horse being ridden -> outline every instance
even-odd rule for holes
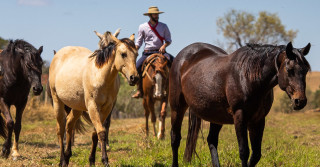
[[[12,152],[13,159],[17,159],[20,155],[18,152],[18,145],[19,137],[21,129],[21,122],[23,111],[26,105],[31,86],[34,95],[39,95],[42,91],[41,79],[43,60],[42,62],[41,54],[43,49],[42,45],[38,50],[27,42],[23,40],[16,40],[14,41],[10,40],[6,48],[0,53],[1,65],[4,70],[3,73],[3,77],[0,81],[0,113],[2,113],[0,117],[0,134],[5,140],[2,150],[2,157],[8,158],[12,144],[11,137],[12,139],[12,133],[14,130],[15,135],[13,147]],[[10,105],[14,105],[16,109],[16,122],[13,121],[10,111]]]
[[[100,39],[99,46],[100,48],[93,53],[88,49],[81,47],[68,46],[61,49],[55,55],[50,66],[49,73],[49,82],[55,111],[57,115],[57,130],[60,146],[60,166],[67,166],[71,155],[71,139],[72,133],[75,123],[82,114],[83,111],[88,111],[91,120],[95,128],[95,132],[93,132],[92,137],[93,143],[89,160],[91,165],[95,165],[95,154],[98,138],[101,143],[102,153],[102,161],[104,165],[108,166],[108,158],[106,152],[106,131],[102,124],[110,113],[115,103],[120,84],[118,73],[119,71],[127,78],[129,85],[134,85],[138,79],[138,75],[135,67],[135,63],[137,55],[137,51],[134,44],[134,34],[129,39],[125,38],[120,40],[113,36],[109,31],[103,35],[96,33]],[[67,132],[67,148],[65,152],[63,142],[65,127]],[[64,106],[72,108],[65,122],[65,113]]]
[[[168,99],[167,92],[168,94],[169,74],[168,59],[162,54],[156,53],[147,58],[144,64],[144,68],[142,76],[143,77],[142,82],[143,92],[143,104],[145,112],[146,122],[146,135],[148,135],[149,128],[148,127],[148,117],[151,112],[151,119],[153,126],[154,136],[156,136],[156,129],[155,125],[156,119],[154,107],[156,101],[160,101],[161,110],[160,113],[159,126],[158,139],[164,139],[165,123],[166,111]]]
[[[219,166],[217,149],[219,132],[223,124],[234,124],[238,141],[240,157],[243,166],[255,166],[261,158],[261,145],[265,122],[265,118],[270,110],[273,100],[273,87],[279,84],[280,88],[288,94],[295,110],[301,109],[306,105],[307,101],[305,93],[306,83],[305,78],[310,66],[304,56],[308,54],[311,46],[310,43],[304,48],[300,49],[293,48],[291,42],[284,46],[262,45],[250,44],[237,50],[233,53],[229,55],[221,49],[210,44],[198,43],[192,44],[181,50],[172,65],[169,80],[169,100],[171,107],[171,118],[172,122],[171,141],[173,156],[172,166],[178,166],[178,148],[180,144],[181,136],[181,126],[184,115],[188,106],[190,111],[189,122],[189,128],[185,153],[185,160],[190,161],[196,146],[195,146],[202,119],[210,122],[210,130],[207,140],[211,155],[213,166]],[[247,131],[248,129],[252,148],[252,154],[248,164],[249,151]]]

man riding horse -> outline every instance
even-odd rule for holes
[[[150,20],[148,22],[144,23],[139,26],[138,35],[135,45],[138,50],[141,47],[143,42],[145,43],[144,51],[143,51],[142,55],[136,64],[136,67],[140,77],[141,78],[142,70],[141,72],[143,61],[149,56],[155,53],[161,53],[166,57],[167,57],[169,61],[168,65],[171,66],[170,65],[173,60],[173,56],[167,53],[166,52],[166,47],[170,45],[172,41],[171,39],[171,35],[169,29],[167,25],[163,23],[158,21],[159,19],[159,14],[164,13],[164,12],[159,11],[158,7],[152,6],[148,9],[148,12],[143,14],[146,16],[149,16]],[[142,79],[140,79],[138,83],[137,84],[137,92],[131,97],[136,98],[142,97]]]

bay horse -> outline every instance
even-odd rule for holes
[[[18,144],[21,128],[21,122],[23,111],[26,105],[31,86],[34,95],[38,95],[42,92],[43,88],[41,84],[41,78],[43,61],[41,55],[43,49],[42,45],[39,49],[37,49],[29,43],[23,40],[17,40],[13,41],[11,39],[5,49],[0,53],[1,65],[4,70],[3,73],[3,77],[0,81],[0,134],[5,140],[2,150],[2,157],[8,158],[12,144],[12,133],[14,132],[15,136],[12,151],[12,156],[15,161],[20,155],[18,151]],[[16,109],[16,122],[13,121],[10,111],[10,105],[14,105]]]
[[[60,147],[60,166],[68,166],[70,158],[72,154],[71,149],[71,144],[72,132],[76,122],[82,114],[83,111],[87,111],[94,126],[95,130],[92,134],[92,139],[93,143],[89,159],[90,165],[95,165],[95,154],[98,138],[101,144],[102,156],[101,160],[104,165],[108,166],[108,158],[106,152],[106,131],[102,124],[110,113],[112,108],[115,104],[120,85],[118,73],[122,73],[126,78],[129,84],[133,86],[139,79],[137,71],[135,67],[136,58],[138,54],[134,44],[134,34],[128,38],[118,39],[109,32],[104,33],[103,35],[96,32],[97,36],[100,38],[99,47],[96,51],[92,52],[88,49],[83,47],[69,46],[63,48],[56,52],[49,69],[49,82],[53,103],[54,109],[57,119],[57,131]],[[64,152],[64,147],[63,140],[66,127],[66,138],[67,148]],[[67,106],[72,109],[66,118],[64,107]]]
[[[144,68],[142,76],[143,96],[143,104],[145,113],[146,121],[146,134],[147,136],[149,131],[148,122],[148,117],[151,112],[151,121],[153,124],[153,128],[154,136],[156,136],[156,119],[154,106],[156,101],[160,101],[161,109],[159,119],[159,130],[157,135],[158,139],[163,139],[165,130],[165,121],[168,98],[167,93],[168,95],[169,74],[168,59],[163,55],[159,53],[155,53],[148,57],[143,64]]]
[[[305,78],[307,73],[310,69],[310,65],[304,56],[308,54],[311,46],[310,43],[305,47],[301,49],[294,49],[291,42],[286,45],[275,46],[269,45],[249,44],[237,50],[229,55],[221,49],[213,45],[202,43],[195,43],[188,46],[181,50],[173,62],[170,73],[169,80],[169,100],[171,107],[171,144],[173,155],[172,166],[178,166],[178,150],[181,138],[181,127],[183,118],[187,108],[189,107],[189,125],[186,148],[185,152],[184,159],[191,162],[192,154],[195,150],[198,134],[202,119],[210,122],[210,128],[207,140],[211,155],[213,166],[220,166],[217,152],[218,136],[223,124],[234,124],[238,143],[241,162],[243,167],[250,166],[255,166],[261,158],[261,146],[263,133],[265,125],[265,117],[269,112],[273,102],[273,87],[279,84],[280,89],[285,91],[291,100],[294,110],[303,109],[307,102],[307,99],[305,94],[306,84]],[[247,131],[248,129],[252,150],[252,155],[248,164],[249,155],[248,136]]]

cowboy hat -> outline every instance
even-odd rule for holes
[[[165,12],[163,12],[159,11],[158,7],[154,6],[150,6],[152,7],[149,7],[148,11],[149,12],[142,14],[146,16],[150,14],[160,14]]]

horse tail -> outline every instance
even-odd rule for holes
[[[49,98],[49,100],[52,106],[53,106],[53,101],[50,87],[49,81],[48,79],[46,86],[46,92]],[[49,77],[49,76],[48,75],[48,77]]]
[[[81,119],[80,117],[76,122],[75,125],[74,130],[77,132],[82,134],[87,131],[84,123]],[[84,111],[82,114],[82,116],[84,119],[88,124],[92,124],[92,123],[89,116],[87,112]],[[70,114],[71,110],[71,108],[65,105],[65,107],[64,107],[67,114],[68,115]]]
[[[192,157],[192,154],[195,152],[197,140],[201,124],[201,119],[195,115],[190,111],[189,112],[189,123],[187,139],[186,143],[186,147],[184,155],[184,159],[188,162],[190,162]]]
[[[7,130],[6,123],[1,113],[1,110],[0,112],[0,136],[5,139],[7,138],[7,132],[8,134]]]

